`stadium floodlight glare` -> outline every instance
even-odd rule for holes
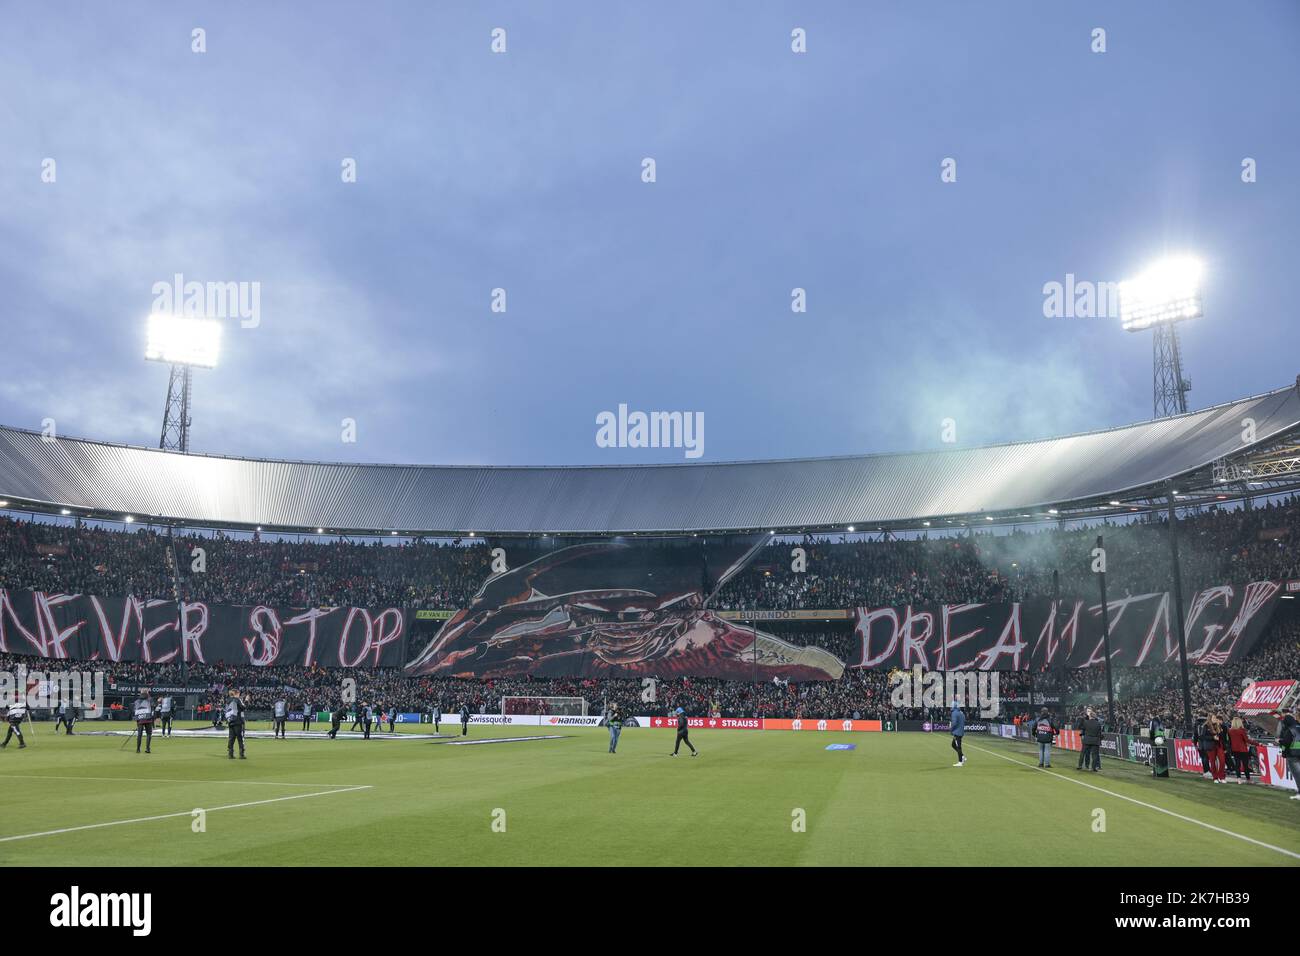
[[[221,323],[213,320],[173,316],[165,313],[155,313],[149,315],[145,359],[171,364],[211,368],[215,367],[219,356],[221,337]]]
[[[1204,268],[1200,260],[1190,256],[1176,256],[1156,262],[1139,276],[1120,284],[1120,313],[1122,326],[1126,331],[1136,332],[1158,325],[1200,317],[1202,313],[1201,284]]]

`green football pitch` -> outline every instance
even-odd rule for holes
[[[44,865],[657,865],[1295,865],[1300,862],[1300,804],[1279,790],[1212,783],[1187,774],[1154,781],[1139,766],[1107,760],[1102,774],[1077,772],[1074,753],[1058,752],[1052,773],[1039,771],[1030,745],[973,735],[967,739],[968,765],[956,769],[946,735],[724,731],[693,731],[701,757],[671,756],[672,731],[627,728],[617,755],[608,755],[604,729],[472,728],[469,740],[561,734],[559,738],[459,746],[444,723],[442,739],[248,739],[248,760],[227,760],[224,739],[177,736],[155,740],[154,753],[137,755],[125,738],[85,733],[69,738],[37,723],[27,748],[0,751],[5,796],[0,823],[0,863]],[[102,731],[112,725],[83,723],[78,731]],[[854,744],[853,750],[827,751],[831,743]]]

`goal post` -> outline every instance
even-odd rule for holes
[[[581,716],[588,716],[588,705],[586,699],[581,697],[506,696],[501,699],[501,716],[518,715]]]

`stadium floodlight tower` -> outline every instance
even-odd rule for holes
[[[212,368],[216,366],[220,348],[221,324],[214,320],[175,316],[163,313],[154,313],[149,316],[145,359],[167,363],[171,366],[159,448],[187,453],[189,449],[189,439],[192,374],[193,367]]]
[[[1177,322],[1202,316],[1201,283],[1204,265],[1192,256],[1176,256],[1156,262],[1139,276],[1120,284],[1120,309],[1123,328],[1131,333],[1151,329],[1153,333],[1153,417],[1157,419],[1187,412],[1187,392],[1191,386],[1183,374]]]

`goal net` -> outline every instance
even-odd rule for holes
[[[544,715],[567,716],[587,716],[587,700],[581,697],[534,697],[510,696],[501,699],[501,715]]]

